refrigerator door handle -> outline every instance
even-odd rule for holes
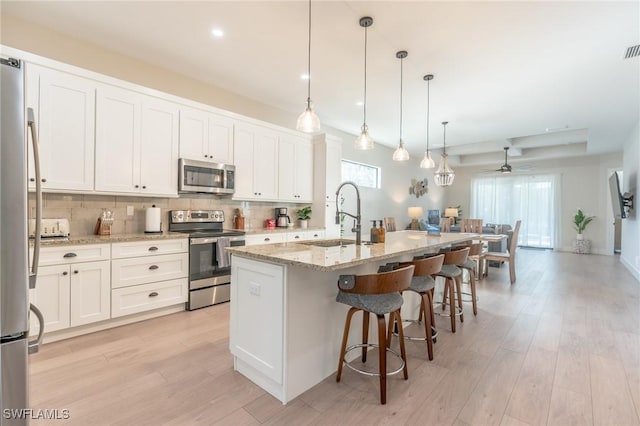
[[[42,203],[42,188],[40,168],[39,146],[34,112],[32,108],[27,108],[27,122],[31,133],[32,139],[35,174],[36,191],[35,222],[35,236],[33,258],[29,278],[29,288],[34,290],[36,283],[40,251],[41,235]]]
[[[35,314],[38,319],[39,323],[39,332],[37,338],[28,342],[28,353],[30,354],[39,352],[39,347],[42,343],[44,331],[44,319],[42,314],[40,310],[34,305],[30,303],[30,310]]]

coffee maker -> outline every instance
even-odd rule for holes
[[[276,226],[285,228],[289,226],[290,220],[289,216],[287,214],[288,209],[286,208],[281,207],[279,208],[275,208]]]

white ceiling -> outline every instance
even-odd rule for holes
[[[355,103],[363,98],[363,53],[364,31],[358,24],[360,16],[372,16],[375,24],[369,28],[367,120],[371,134],[378,143],[395,147],[399,137],[400,60],[395,57],[396,50],[408,50],[408,57],[404,61],[404,115],[403,138],[413,157],[421,157],[425,146],[426,85],[423,74],[436,74],[431,84],[430,144],[442,147],[442,121],[447,120],[447,151],[461,164],[503,163],[503,146],[513,146],[514,160],[557,155],[590,154],[619,151],[640,114],[640,58],[623,59],[627,47],[640,43],[640,2],[510,2],[332,1],[314,0],[312,7],[312,98],[322,123],[356,135],[362,123],[362,108]],[[307,1],[162,1],[13,2],[2,0],[3,17],[14,15],[72,36],[197,79],[287,111],[302,112],[306,96],[306,82],[299,77],[307,71]],[[226,34],[222,39],[211,38],[210,31],[214,26],[223,28]]]

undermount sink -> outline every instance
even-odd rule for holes
[[[322,247],[331,247],[344,246],[348,245],[355,244],[355,240],[335,239],[331,240],[324,240],[314,241],[316,240],[298,242],[301,244]]]

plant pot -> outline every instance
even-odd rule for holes
[[[308,220],[299,220],[299,224],[301,229],[307,229],[308,227]]]
[[[580,241],[584,240],[584,235],[580,233],[576,235],[576,240]]]

